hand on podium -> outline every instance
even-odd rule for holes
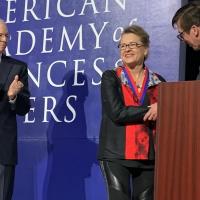
[[[150,108],[146,114],[145,115],[143,119],[145,121],[150,120],[155,121],[157,118],[157,103],[153,103],[155,104],[152,104],[148,107]]]

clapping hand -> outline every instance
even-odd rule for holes
[[[7,94],[10,100],[11,100],[15,99],[17,95],[21,90],[24,86],[24,84],[19,80],[19,76],[17,75],[16,75],[12,83],[10,84]]]

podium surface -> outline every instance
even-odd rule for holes
[[[156,149],[156,158],[155,183],[154,200],[200,200],[200,81],[181,81],[183,82],[169,83],[161,83],[159,87],[158,111]]]

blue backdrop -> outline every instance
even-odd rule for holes
[[[174,13],[181,5],[181,0],[89,0],[1,0],[0,7],[0,15],[7,23],[11,37],[6,53],[16,58],[27,62],[29,66],[29,80],[32,106],[30,112],[24,117],[18,118],[19,140],[19,162],[17,166],[14,196],[14,200],[103,200],[107,198],[103,180],[96,158],[101,113],[100,98],[100,79],[103,71],[109,68],[113,68],[119,60],[117,45],[123,27],[134,23],[144,27],[150,35],[151,42],[150,53],[147,64],[151,69],[161,74],[169,81],[177,80],[179,76],[179,43],[171,26],[171,19]]]

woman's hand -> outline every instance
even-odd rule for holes
[[[155,104],[150,105],[150,109],[148,111],[145,115],[143,119],[144,121],[151,120],[155,121],[157,118],[157,103],[153,103]]]

